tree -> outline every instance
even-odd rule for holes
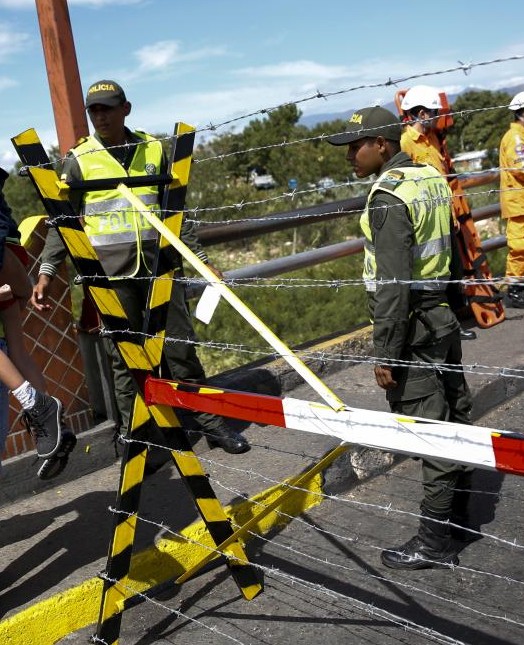
[[[29,177],[19,175],[21,164],[18,162],[6,182],[4,189],[4,194],[7,202],[11,208],[13,213],[13,218],[19,223],[28,216],[45,214],[43,206]]]
[[[472,90],[461,94],[452,105],[454,125],[446,137],[450,153],[453,156],[461,152],[487,149],[489,151],[497,150],[501,139],[508,127],[511,120],[511,114],[507,107],[511,99],[510,95],[501,91],[482,91]],[[461,115],[461,110],[479,110]]]

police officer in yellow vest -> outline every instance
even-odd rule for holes
[[[85,229],[107,274],[114,277],[114,287],[126,311],[132,330],[141,331],[146,307],[148,289],[158,232],[114,189],[109,190],[71,193],[71,200],[78,213],[82,215]],[[161,142],[141,130],[132,131],[124,125],[132,109],[121,86],[111,80],[100,80],[89,87],[85,105],[96,133],[83,139],[68,153],[64,163],[62,178],[65,182],[113,177],[153,175],[166,172],[166,163]],[[190,342],[166,342],[162,365],[167,368],[166,377],[190,382],[205,383],[206,377],[192,342],[194,334],[183,289],[173,288],[166,324],[166,338],[184,339]],[[249,450],[249,444],[242,435],[229,428],[221,417],[205,413],[195,413],[192,418],[211,444],[217,444],[229,453],[240,453]],[[43,252],[38,284],[34,288],[32,303],[38,309],[44,309],[48,285],[66,252],[55,230],[50,229]],[[125,426],[128,421],[135,390],[134,382],[116,350],[112,347],[113,371],[117,403]],[[199,242],[193,225],[184,220],[181,233],[182,240],[207,264],[208,259]],[[158,208],[160,200],[158,186],[131,189],[150,209]],[[173,259],[176,275],[182,276],[181,257],[173,251]]]
[[[400,148],[401,129],[396,115],[380,107],[369,107],[357,111],[350,117],[344,132],[328,138],[329,144],[348,146],[347,158],[359,179],[374,174],[378,176],[371,189],[361,221],[361,227],[365,236],[364,280],[368,294],[373,330],[376,382],[384,389],[392,411],[401,414],[470,424],[471,398],[462,370],[459,324],[447,301],[446,287],[451,276],[451,193],[446,181],[432,166],[414,163]],[[425,459],[422,463],[424,495],[421,505],[421,516],[418,534],[401,546],[384,550],[381,559],[386,566],[401,569],[417,569],[458,564],[456,543],[452,539],[448,519],[464,527],[468,524],[467,505],[471,470],[457,464]],[[439,364],[456,365],[452,371],[439,369]],[[467,533],[458,529],[455,536],[460,539]],[[425,363],[435,368],[416,367],[420,363]]]

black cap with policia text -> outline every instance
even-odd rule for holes
[[[349,119],[347,123],[345,132],[328,137],[327,141],[334,146],[345,145],[364,138],[372,138],[381,136],[388,140],[396,141],[400,141],[401,135],[401,127],[398,118],[391,112],[381,107],[376,106],[365,108],[355,111]]]
[[[87,109],[91,106],[97,104],[104,105],[110,107],[115,107],[126,102],[126,97],[124,91],[120,85],[114,81],[110,80],[100,80],[90,86],[87,92],[85,104]]]

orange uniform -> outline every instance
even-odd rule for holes
[[[524,125],[519,122],[513,122],[501,140],[499,157],[500,173],[500,200],[502,217],[508,220],[506,230],[508,249],[506,276],[524,277]],[[510,168],[515,170],[504,170]]]
[[[447,175],[448,172],[445,160],[440,151],[440,143],[433,129],[426,134],[420,132],[412,126],[407,125],[401,137],[401,148],[414,162],[428,164],[434,167],[443,175]]]
[[[469,206],[464,201],[463,192],[456,178],[450,181],[448,176],[450,172],[447,161],[442,152],[442,148],[441,143],[436,134],[433,130],[429,130],[426,134],[418,131],[414,126],[407,125],[401,137],[401,149],[417,163],[425,163],[431,165],[435,168],[444,176],[448,178],[453,195],[452,209],[455,229],[459,227],[457,218],[464,212],[469,212]]]

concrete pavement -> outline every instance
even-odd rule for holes
[[[398,460],[390,471],[390,459],[377,455],[364,455],[366,478],[360,482],[347,458],[341,458],[327,473],[323,490],[332,496],[285,527],[275,528],[270,541],[252,540],[250,556],[265,577],[265,592],[249,603],[242,600],[224,565],[214,567],[179,588],[164,589],[158,596],[124,613],[121,642],[127,645],[146,645],[152,643],[280,643],[300,641],[307,645],[327,636],[339,642],[406,643],[438,642],[513,643],[522,642],[524,568],[521,548],[505,543],[522,542],[522,520],[517,508],[522,497],[522,479],[484,472],[479,480],[478,511],[484,520],[482,530],[496,536],[475,542],[462,554],[465,570],[404,573],[386,571],[379,561],[379,550],[413,534],[420,495],[420,465],[412,460]],[[55,611],[74,612],[69,591],[94,578],[104,568],[112,521],[108,507],[114,503],[120,468],[111,451],[110,430],[105,427],[82,436],[65,477],[51,485],[35,481],[28,463],[6,464],[0,513],[0,550],[3,567],[0,582],[1,635],[6,643],[29,642],[21,629],[30,616],[46,617],[34,610],[52,598]],[[254,447],[249,453],[233,456],[197,443],[196,450],[206,464],[215,492],[224,504],[240,501],[302,470],[335,445],[335,441],[323,436],[231,422],[243,431]],[[477,418],[500,406],[511,406],[524,388],[524,379],[501,377],[499,367],[524,367],[524,311],[508,310],[508,321],[489,330],[477,330],[478,340],[463,343],[465,365],[491,367],[483,375],[467,374],[475,397],[475,414]],[[197,517],[173,466],[168,465],[144,483],[136,549],[148,549],[163,539],[173,539],[161,526],[178,531]],[[333,370],[333,364],[318,359],[313,367],[349,406],[387,410],[383,392],[375,385],[370,365],[345,363],[345,369]],[[257,366],[242,377],[244,387],[276,393],[281,390],[298,398],[315,400],[319,397],[281,364]],[[520,429],[519,415],[496,411],[485,425]],[[342,350],[346,354],[365,354],[365,332],[346,340]],[[85,643],[95,627],[90,626],[63,637],[60,642]],[[223,378],[223,385],[232,386],[239,374]],[[34,645],[46,645],[55,641],[42,639]],[[43,632],[29,631],[33,639]],[[31,479],[34,492],[26,484]]]

